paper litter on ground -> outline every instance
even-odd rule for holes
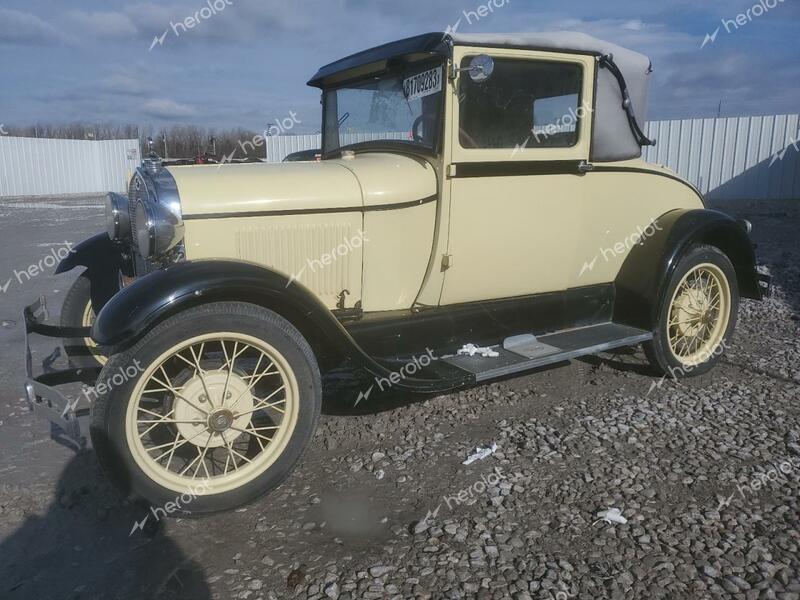
[[[490,446],[481,448],[476,448],[476,451],[467,458],[462,464],[465,465],[469,465],[479,460],[482,460],[495,453],[498,449],[497,444],[493,442]]]
[[[610,508],[610,509],[598,512],[596,516],[598,517],[598,521],[594,521],[596,522],[603,521],[609,524],[617,523],[620,524],[625,524],[629,521],[623,516],[622,516],[620,508]]]
[[[477,354],[487,358],[494,358],[499,357],[499,353],[487,347],[479,347],[470,343],[462,347],[458,352],[458,356],[474,356]]]

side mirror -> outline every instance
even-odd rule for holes
[[[471,61],[469,67],[467,70],[473,82],[478,83],[482,83],[488,80],[493,74],[495,66],[494,60],[488,55],[483,54],[475,56]]]

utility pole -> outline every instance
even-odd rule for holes
[[[164,158],[166,159],[170,158],[168,157],[167,138],[166,133],[165,131],[162,135],[162,139],[164,146]]]
[[[721,99],[719,102],[718,109],[717,119],[721,117],[722,101]]]

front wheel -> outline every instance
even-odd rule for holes
[[[660,309],[659,319],[653,340],[645,345],[645,352],[652,366],[660,373],[678,379],[701,375],[709,371],[718,363],[726,349],[735,329],[739,305],[739,291],[735,269],[726,255],[716,247],[705,245],[695,245],[683,256],[677,266]]]
[[[83,273],[71,287],[66,296],[61,311],[61,326],[71,328],[87,328],[93,326],[95,315],[91,299],[91,281],[87,275]],[[90,337],[70,339],[65,341],[65,349],[72,365],[77,368],[99,368],[106,364],[107,358],[97,344]]]
[[[243,303],[218,303],[191,309],[163,322],[130,349],[112,357],[102,372],[92,413],[92,440],[102,467],[111,480],[128,495],[147,500],[161,516],[213,512],[231,509],[254,500],[279,485],[296,465],[313,435],[321,408],[320,374],[314,354],[302,335],[287,321],[272,311]]]

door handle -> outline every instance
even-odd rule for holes
[[[595,166],[587,161],[583,160],[578,163],[577,169],[580,174],[585,174],[590,172],[594,170]]]

